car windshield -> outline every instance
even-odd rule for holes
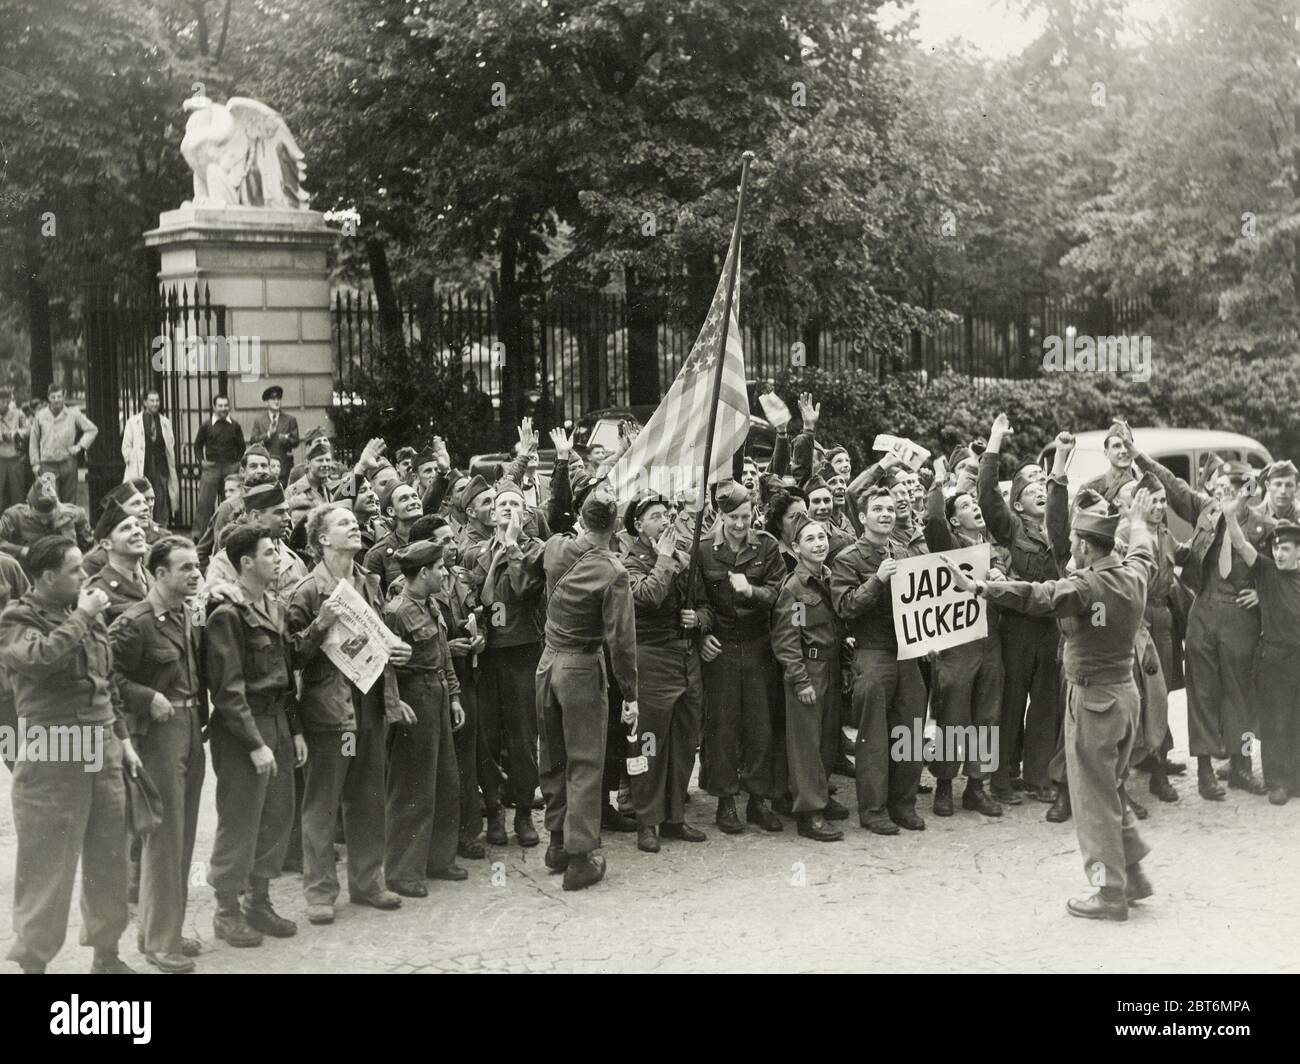
[[[617,449],[619,443],[618,420],[607,418],[599,418],[588,431],[580,427],[575,433],[574,442],[576,446],[590,448],[602,445],[607,451],[613,451]]]
[[[1082,483],[1104,474],[1109,468],[1109,463],[1103,452],[1077,449],[1070,456],[1067,467],[1067,475],[1070,481],[1076,483]],[[1048,463],[1046,468],[1050,470],[1050,460],[1045,458]]]

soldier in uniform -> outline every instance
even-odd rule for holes
[[[466,723],[458,681],[448,646],[445,622],[431,599],[444,589],[448,576],[442,557],[443,547],[426,540],[413,542],[397,549],[396,559],[404,586],[384,607],[387,626],[413,648],[408,662],[396,669],[402,701],[412,710],[411,718],[391,726],[388,739],[385,868],[390,889],[406,897],[427,897],[424,877],[455,881],[468,879],[467,871],[455,863],[460,822],[460,781],[452,734]],[[408,485],[402,485],[418,503],[418,498]]]
[[[855,752],[855,770],[860,824],[878,835],[897,835],[900,827],[922,831],[926,825],[914,807],[922,769],[920,760],[891,758],[889,741],[896,727],[918,732],[923,728],[926,709],[925,688],[916,659],[898,660],[889,581],[897,568],[895,539],[896,501],[889,491],[878,486],[861,497],[859,519],[864,531],[854,545],[838,554],[831,568],[830,586],[837,615],[846,621],[855,641],[853,711],[858,730]]]
[[[699,657],[692,636],[698,625],[697,612],[689,606],[689,527],[675,527],[666,499],[652,492],[636,497],[626,509],[623,564],[628,573],[635,614],[640,732],[653,738],[646,771],[630,777],[630,788],[638,826],[638,849],[658,853],[660,836],[690,842],[704,842],[706,834],[685,822],[685,802],[700,736],[703,700]]]
[[[1084,867],[1096,892],[1069,899],[1067,909],[1072,916],[1126,921],[1129,903],[1151,896],[1152,888],[1139,864],[1150,850],[1139,836],[1134,812],[1122,801],[1121,791],[1139,728],[1140,699],[1134,676],[1134,644],[1142,624],[1147,584],[1154,567],[1153,543],[1149,528],[1150,502],[1145,490],[1136,494],[1130,515],[1129,550],[1123,561],[1113,553],[1119,515],[1076,514],[1071,533],[1071,548],[1075,569],[1068,578],[1041,582],[972,580],[950,564],[956,588],[971,590],[1006,608],[1059,619],[1066,639],[1062,666],[1067,680],[1066,753],[1076,826]]]
[[[602,792],[608,709],[603,647],[608,647],[611,666],[625,698],[622,723],[637,731],[637,672],[634,609],[628,573],[611,549],[618,504],[595,490],[583,502],[580,513],[584,531],[576,538],[557,533],[545,545],[543,562],[547,594],[545,645],[536,670],[536,704],[539,721],[541,783],[546,801],[546,824],[551,836],[544,863],[554,872],[564,871],[564,890],[578,890],[598,882],[605,874],[605,860],[599,853],[602,810],[609,798]],[[522,532],[522,513],[514,511],[507,536],[515,541]]]
[[[259,947],[265,934],[286,938],[296,933],[296,924],[276,914],[269,897],[269,881],[281,873],[291,831],[295,798],[294,767],[304,765],[309,754],[298,721],[288,643],[284,636],[284,608],[271,593],[280,560],[275,541],[264,527],[243,524],[229,533],[224,549],[237,571],[240,596],[223,601],[208,614],[202,635],[203,661],[212,710],[209,734],[216,785],[217,828],[207,878],[216,895],[214,934],[234,947]],[[248,891],[241,908],[239,895]]]
[[[306,453],[306,471],[299,479],[291,482],[286,492],[287,496],[304,495],[312,499],[314,505],[321,505],[329,501],[326,483],[333,464],[333,451],[328,439],[321,436],[313,439],[308,443]]]
[[[935,666],[935,719],[940,728],[995,728],[1000,718],[1004,676],[998,614],[991,609],[987,618],[988,633],[984,638],[939,651]],[[948,472],[944,458],[934,459],[934,478],[928,493],[923,529],[930,552],[954,551],[990,541],[980,507],[970,492],[957,492],[945,498],[943,486]],[[992,817],[1002,816],[1003,808],[983,789],[988,773],[970,750],[964,766],[966,778],[961,807]],[[931,767],[937,781],[933,807],[937,816],[953,816],[952,783],[962,765],[959,761],[936,760]],[[1004,548],[990,544],[990,579],[1001,578],[1010,558]]]
[[[401,570],[395,558],[401,547],[408,543],[412,526],[423,514],[419,495],[416,489],[410,485],[399,481],[389,485],[379,499],[380,512],[391,522],[391,531],[377,542],[365,556],[365,569],[379,576],[382,588],[387,592]]]
[[[811,518],[822,523],[827,530],[829,546],[827,565],[831,562],[838,553],[853,543],[857,534],[850,523],[836,512],[834,494],[830,485],[820,476],[807,478],[802,487],[807,500],[808,513]]]
[[[152,965],[170,973],[191,972],[201,948],[197,940],[184,938],[182,932],[205,768],[203,731],[209,719],[201,672],[198,626],[193,625],[187,601],[198,592],[202,578],[193,541],[173,535],[150,549],[148,567],[154,582],[145,600],[129,605],[109,628],[114,666],[130,731],[147,773],[160,795],[163,819],[159,827],[144,840],[140,892],[141,951]]]
[[[1242,525],[1247,539],[1259,550],[1275,524],[1272,519],[1235,504],[1243,493],[1248,493],[1253,477],[1250,468],[1239,462],[1226,462],[1218,472],[1219,499],[1196,491],[1160,463],[1139,452],[1135,458],[1141,469],[1154,473],[1166,490],[1169,508],[1193,525],[1188,558],[1181,572],[1182,582],[1195,593],[1185,637],[1189,747],[1198,762],[1198,791],[1205,800],[1223,800],[1226,794],[1217,781],[1211,758],[1230,756],[1229,786],[1261,794],[1267,789],[1253,777],[1249,747],[1243,745],[1243,736],[1253,729],[1248,699],[1253,663],[1260,632],[1251,567],[1233,549],[1227,529],[1227,512]]]
[[[719,514],[711,533],[700,540],[698,560],[707,599],[697,607],[705,688],[705,755],[709,793],[718,799],[716,822],[725,834],[744,832],[734,801],[741,788],[749,792],[745,820],[773,832],[783,830],[782,822],[766,803],[774,793],[773,772],[772,702],[781,695],[771,643],[770,613],[786,571],[776,537],[753,529],[753,505],[744,486],[732,481],[717,488],[716,503]]]
[[[410,661],[410,644],[400,643],[392,650],[382,676],[368,692],[361,692],[324,653],[323,646],[331,627],[341,620],[340,608],[330,597],[340,581],[347,580],[373,611],[382,616],[383,602],[377,577],[362,570],[354,561],[361,548],[360,528],[352,510],[339,504],[316,507],[308,519],[308,541],[321,560],[291,593],[285,626],[295,667],[301,669],[300,710],[309,756],[305,769],[302,814],[304,886],[311,924],[332,924],[339,887],[334,856],[335,826],[341,802],[347,849],[350,901],[389,912],[401,906],[401,898],[386,887],[382,868],[384,852],[384,765],[385,723],[409,723],[414,719],[410,707],[401,702],[394,668]]]
[[[14,869],[13,942],[8,956],[29,973],[41,973],[63,945],[77,866],[81,863],[82,944],[94,947],[93,972],[124,973],[132,971],[118,956],[118,942],[128,923],[126,840],[126,803],[123,764],[135,775],[141,762],[132,747],[111,673],[111,647],[102,615],[108,604],[105,593],[84,586],[80,549],[63,536],[51,536],[31,545],[25,561],[34,586],[0,615],[0,660],[13,687],[19,716],[28,727],[70,729],[83,738],[79,758],[19,759],[14,767],[12,796],[17,852]]]
[[[1014,613],[1002,617],[1004,684],[1000,730],[1001,754],[993,782],[993,798],[1002,804],[1019,804],[1020,768],[1024,764],[1023,788],[1035,799],[1054,804],[1058,795],[1050,777],[1050,765],[1060,732],[1063,708],[1059,705],[1058,628],[1052,617]],[[1044,524],[1046,496],[1041,467],[1031,463],[1022,466],[1013,477],[1009,501],[1003,499],[998,481],[1001,444],[1012,430],[1005,413],[994,420],[986,449],[980,456],[976,499],[992,539],[1010,553],[1012,579],[1033,582],[1053,579],[1058,573]]]
[[[846,819],[849,812],[829,795],[829,778],[837,754],[839,737],[840,647],[843,626],[835,612],[829,584],[830,573],[825,564],[830,544],[826,526],[804,514],[795,524],[792,539],[798,564],[780,587],[772,617],[772,646],[783,672],[785,705],[785,736],[792,805],[800,835],[822,842],[842,840],[844,831],[829,826],[827,819]]]
[[[1256,509],[1257,514],[1268,517],[1273,520],[1295,523],[1300,519],[1296,504],[1297,480],[1298,475],[1296,467],[1290,460],[1283,460],[1272,463],[1260,475],[1266,491],[1266,497]]]
[[[153,521],[151,515],[154,502],[152,487],[145,478],[136,478],[119,485],[107,494],[101,504],[101,508],[116,500],[128,514],[135,516],[145,535],[147,545],[151,547],[167,534],[166,529]],[[102,544],[98,544],[83,557],[83,568],[88,578],[96,576],[107,562],[107,553]]]
[[[273,541],[279,561],[276,577],[269,592],[284,605],[288,595],[307,574],[307,565],[284,543],[284,535],[289,517],[289,507],[280,485],[268,471],[250,477],[244,493],[244,515],[222,532],[223,543],[230,530],[243,524],[256,524],[266,529]],[[238,578],[238,574],[223,546],[213,558],[208,567],[204,583],[205,588],[209,593],[221,584],[234,584]]]
[[[92,529],[84,510],[71,503],[59,501],[55,473],[42,473],[37,476],[28,493],[26,502],[13,505],[0,514],[0,550],[16,558],[21,562],[25,560],[28,548],[44,537],[58,535],[77,545],[83,551],[89,551],[95,542]]]
[[[222,501],[201,533],[196,543],[201,567],[206,568],[213,554],[219,549],[223,530],[240,517],[244,512],[244,493],[248,486],[263,482],[261,477],[270,474],[270,454],[262,444],[252,444],[246,448],[240,459],[238,472],[233,474],[237,490]]]
[[[493,538],[474,541],[471,533],[463,561],[484,612],[487,646],[481,657],[479,703],[483,725],[480,735],[488,741],[484,755],[494,756],[504,742],[509,754],[509,784],[515,807],[514,828],[521,847],[536,846],[540,840],[532,821],[533,796],[538,785],[537,752],[538,720],[534,698],[535,676],[542,649],[542,618],[545,577],[542,567],[543,542],[524,533],[524,494],[512,480],[499,481],[491,510],[497,522]],[[500,780],[488,777],[482,780],[489,821],[487,840],[496,846],[506,842],[499,802]],[[476,522],[482,525],[482,501],[471,496]]]
[[[1109,464],[1107,471],[1081,486],[1095,492],[1113,506],[1120,490],[1124,485],[1139,480],[1140,474],[1134,467],[1134,451],[1129,445],[1131,435],[1126,424],[1115,421],[1108,430],[1103,442],[1103,449]]]
[[[111,624],[128,606],[144,600],[152,584],[144,561],[149,549],[144,532],[138,520],[116,502],[109,502],[95,525],[95,538],[106,555],[106,564],[89,582],[87,586],[103,590],[109,599],[106,621]]]
[[[1261,728],[1261,756],[1264,780],[1270,804],[1285,805],[1291,796],[1300,796],[1300,524],[1281,520],[1273,530],[1269,543],[1272,557],[1254,549],[1238,520],[1227,524],[1233,548],[1255,572],[1260,603],[1261,635],[1254,676]],[[1238,499],[1238,508],[1245,506],[1244,497]]]

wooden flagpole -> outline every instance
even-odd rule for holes
[[[733,234],[730,247],[727,285],[723,313],[723,326],[719,340],[718,361],[714,377],[710,412],[704,453],[703,480],[701,485],[700,506],[696,518],[691,550],[688,578],[688,599],[693,609],[696,599],[696,585],[699,568],[698,557],[704,511],[707,505],[708,489],[721,388],[722,384],[738,263],[742,219],[744,210],[749,169],[756,154],[747,150],[742,155],[742,168]]]

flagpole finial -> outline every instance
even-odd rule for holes
[[[745,150],[742,154],[742,160],[752,162],[756,157],[755,152],[751,150]]]

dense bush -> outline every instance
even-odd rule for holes
[[[776,380],[776,392],[797,412],[797,393],[810,390],[822,405],[818,440],[842,444],[851,451],[856,469],[875,459],[869,448],[879,431],[910,437],[936,453],[946,454],[956,443],[985,437],[996,413],[1006,411],[1016,432],[1005,448],[1011,460],[1033,458],[1060,430],[1083,431],[1105,427],[1119,415],[1133,425],[1233,430],[1256,438],[1276,456],[1300,456],[1300,354],[1248,362],[1228,357],[1175,354],[1155,361],[1150,382],[1138,383],[1098,374],[1049,374],[1026,380],[973,381],[960,375],[945,375],[927,383],[908,373],[882,381],[860,370],[833,373],[815,369],[791,370]]]

